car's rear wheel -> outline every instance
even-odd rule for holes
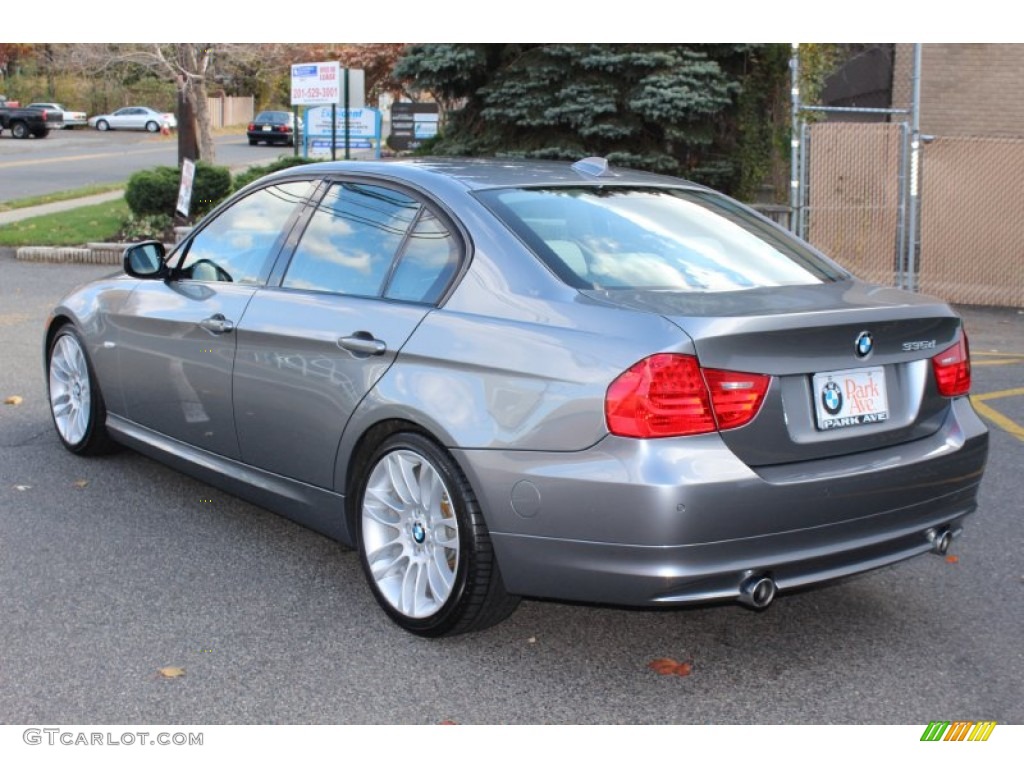
[[[159,131],[159,126],[157,122],[153,121],[146,122],[145,128],[149,133],[154,133]]]
[[[250,138],[248,140],[249,145],[252,146],[257,145],[258,141],[256,139]]]
[[[24,122],[18,121],[12,123],[10,127],[13,138],[24,139],[29,137],[30,131],[27,125]]]
[[[399,433],[388,438],[374,451],[357,495],[358,510],[357,521],[359,548],[363,567],[374,595],[387,614],[405,630],[423,636],[434,637],[481,629],[503,620],[514,610],[519,600],[505,591],[480,507],[466,478],[448,454],[429,439],[415,433]]]
[[[107,432],[105,424],[106,414],[105,405],[81,338],[71,325],[66,325],[58,331],[51,342],[48,358],[48,392],[51,414],[60,439],[67,449],[77,454],[92,455],[106,453],[116,447]]]
[[[106,131],[110,128],[108,122],[104,120],[101,120],[96,123],[96,128],[100,131]]]

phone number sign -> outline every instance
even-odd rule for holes
[[[293,64],[291,68],[291,105],[339,104],[341,98],[341,68],[339,62],[319,62],[317,63]]]

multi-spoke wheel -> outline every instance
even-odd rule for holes
[[[97,454],[109,451],[114,445],[106,432],[105,423],[106,414],[102,396],[96,384],[88,358],[80,338],[71,326],[64,326],[55,336],[50,347],[48,359],[48,391],[51,414],[59,436],[66,447],[73,452],[83,454]]]
[[[397,624],[410,631],[425,636],[439,636],[484,628],[508,616],[519,600],[505,593],[482,514],[467,481],[451,458],[432,442],[417,434],[399,434],[385,440],[373,455],[358,498],[358,525],[361,556],[365,573],[379,603]]]

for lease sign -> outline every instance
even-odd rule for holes
[[[293,64],[291,68],[291,104],[298,105],[337,104],[340,100],[340,64],[336,62],[319,62],[316,63]]]

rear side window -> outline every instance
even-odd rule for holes
[[[314,213],[293,256],[282,283],[283,287],[371,297],[380,295],[394,258],[420,208],[420,203],[403,194],[387,188],[364,184],[342,183],[331,187]]]
[[[282,287],[355,296],[433,304],[438,302],[456,273],[461,259],[461,243],[438,217],[419,201],[397,190],[375,185],[346,182],[333,185],[312,215],[282,280]]]
[[[673,290],[691,292],[717,292],[785,285],[811,284],[841,279],[847,275],[793,238],[767,224],[730,199],[698,190],[619,187],[583,187],[571,188],[486,190],[478,196],[541,258],[566,282],[580,288]]]
[[[458,267],[460,251],[457,240],[438,218],[425,209],[407,240],[399,261],[393,273],[385,294],[386,298],[433,304],[439,300]]]

